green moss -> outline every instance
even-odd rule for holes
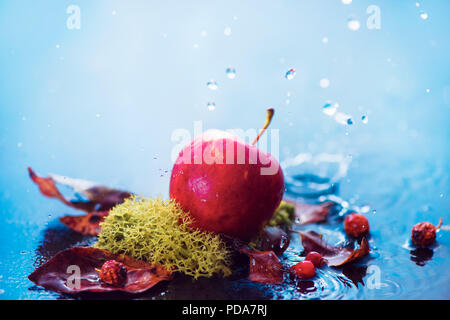
[[[115,253],[124,253],[134,258],[152,263],[158,263],[171,269],[196,278],[204,276],[209,277],[215,274],[221,274],[225,276],[231,275],[230,264],[231,251],[219,235],[191,229],[189,226],[191,222],[190,216],[186,213],[172,200],[164,201],[157,199],[138,197],[132,197],[112,209],[101,225],[102,229],[96,247]]]
[[[282,201],[279,206],[270,220],[269,219],[268,225],[271,226],[275,227],[276,226],[280,227],[285,228],[291,227],[293,222],[295,218],[295,209],[293,205],[284,201]]]

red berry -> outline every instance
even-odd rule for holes
[[[312,251],[308,253],[305,259],[307,261],[311,261],[315,267],[321,267],[324,263],[325,262],[320,253],[313,251]]]
[[[418,223],[412,228],[411,239],[414,244],[418,246],[428,246],[434,243],[435,241],[437,228],[438,230],[442,224],[442,218],[441,218],[439,223],[437,227],[436,227],[432,224],[428,222],[424,222]]]
[[[122,286],[125,284],[127,276],[127,269],[125,265],[115,260],[109,260],[103,264],[99,273],[100,279],[104,282],[116,286]]]
[[[295,273],[295,275],[302,279],[308,279],[314,277],[316,273],[315,270],[314,264],[312,262],[308,261],[305,260],[298,263],[290,268],[291,272]]]
[[[361,214],[353,213],[345,217],[344,226],[345,232],[350,236],[356,238],[358,238],[365,235],[369,233],[369,223],[367,218],[363,215]]]

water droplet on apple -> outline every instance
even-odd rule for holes
[[[291,80],[295,77],[296,73],[295,69],[292,68],[290,69],[286,72],[285,77],[286,79]]]
[[[216,90],[218,89],[218,85],[216,81],[215,80],[211,80],[207,82],[207,87],[212,90]]]
[[[226,69],[226,74],[229,79],[234,79],[236,76],[236,72],[235,68],[231,67],[230,67]]]

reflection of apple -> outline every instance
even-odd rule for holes
[[[269,154],[262,151],[253,145],[268,125],[273,113],[269,115],[264,128],[252,144],[248,144],[227,132],[215,130],[208,131],[194,140],[181,151],[173,167],[170,185],[170,197],[178,202],[185,211],[189,212],[194,221],[193,227],[212,232],[221,233],[247,241],[257,234],[271,217],[281,201],[284,191],[284,180],[282,171],[276,159]]]

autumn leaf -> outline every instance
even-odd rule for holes
[[[283,283],[283,267],[279,259],[276,254],[272,251],[255,251],[245,246],[239,251],[248,255],[249,259],[249,280],[257,282],[266,283]]]
[[[127,198],[131,196],[130,192],[110,188],[103,186],[96,185],[89,181],[78,179],[74,179],[57,175],[52,175],[46,178],[38,176],[31,168],[28,168],[29,175],[33,182],[37,184],[40,190],[43,195],[52,198],[57,198],[68,206],[88,212],[97,211],[106,211],[118,204],[123,202]],[[56,183],[65,185],[71,188],[78,197],[82,195],[86,197],[88,201],[78,200],[69,200],[64,197],[57,187]]]
[[[37,285],[56,292],[74,294],[82,292],[101,292],[120,291],[130,293],[141,293],[151,288],[160,282],[172,279],[172,272],[160,265],[152,265],[142,261],[136,261],[128,256],[113,254],[107,251],[91,247],[74,247],[62,251],[58,253],[46,263],[34,271],[28,278]],[[105,283],[100,279],[98,271],[107,260],[115,260],[124,264],[127,269],[127,274],[126,281],[123,286],[115,286]]]
[[[30,167],[28,170],[31,180],[36,183],[43,195],[50,198],[56,198],[68,206],[77,209],[87,212],[87,214],[82,216],[65,216],[59,219],[61,222],[73,230],[82,234],[95,236],[99,234],[100,230],[100,223],[108,213],[110,209],[116,205],[121,203],[133,194],[128,192],[97,185],[89,181],[65,177],[57,175],[52,175],[48,177],[39,177]],[[63,196],[56,184],[65,185],[72,189],[77,198],[84,196],[87,200],[70,200]]]
[[[300,231],[294,231],[300,234],[302,242],[303,247],[306,252],[315,251],[321,254],[326,261],[329,266],[334,266],[338,267],[356,260],[367,255],[370,250],[369,245],[366,238],[362,238],[360,248],[354,250],[347,248],[341,247],[337,247],[329,244],[323,240],[321,235],[313,231],[308,231],[304,232]]]
[[[303,225],[314,223],[322,222],[327,220],[330,209],[336,204],[332,201],[328,201],[318,204],[309,204],[296,201],[288,200],[284,200],[285,202],[294,206],[294,210],[296,218],[296,224]]]
[[[64,216],[58,219],[62,223],[71,229],[82,234],[87,235],[95,236],[99,234],[101,230],[100,224],[109,213],[109,211],[101,211],[97,212],[91,212],[85,215],[81,216]]]

